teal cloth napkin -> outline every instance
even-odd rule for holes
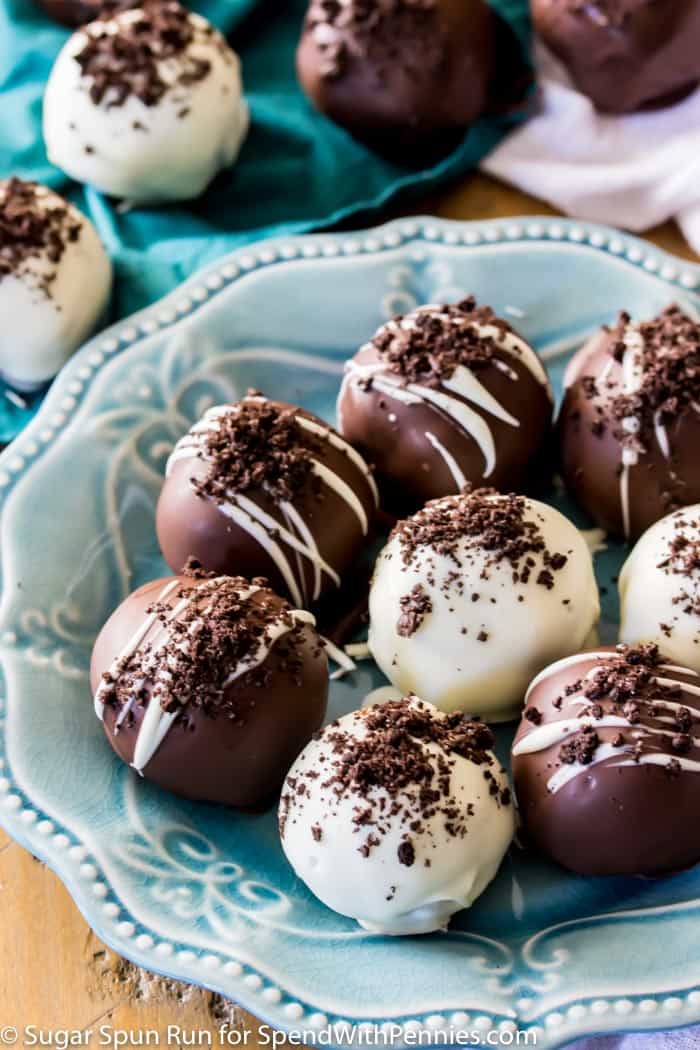
[[[225,33],[242,58],[245,92],[251,108],[252,127],[236,166],[219,177],[201,199],[178,206],[121,212],[103,195],[70,182],[47,162],[41,132],[42,93],[52,64],[67,35],[28,0],[0,0],[0,178],[13,174],[45,182],[71,198],[94,222],[115,264],[116,283],[109,320],[121,318],[166,294],[194,271],[242,244],[270,236],[303,232],[336,224],[361,214],[367,217],[401,193],[427,191],[473,167],[523,115],[519,112],[480,120],[451,154],[427,170],[410,170],[377,156],[312,109],[297,85],[293,57],[307,0],[196,0],[189,5],[206,16]],[[524,56],[529,52],[528,0],[492,0],[492,5],[515,32]],[[37,404],[22,409],[0,395],[0,440],[8,441],[27,420]]]

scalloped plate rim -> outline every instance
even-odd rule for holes
[[[700,287],[700,266],[636,237],[601,224],[549,216],[529,215],[481,220],[450,220],[427,216],[405,218],[357,231],[284,236],[241,247],[203,268],[162,299],[94,336],[66,365],[53,384],[36,417],[0,455],[0,511],[15,482],[26,476],[42,453],[69,424],[93,378],[118,354],[126,354],[143,340],[197,312],[208,301],[256,268],[302,261],[316,262],[344,255],[360,257],[418,242],[433,245],[441,243],[467,250],[518,242],[567,244],[612,256],[633,269],[640,269],[682,294]],[[102,909],[113,900],[120,916],[125,911],[117,892],[98,868],[97,875],[108,893],[93,897],[66,860],[70,846],[81,848],[74,834],[58,824],[60,820],[33,809],[30,791],[14,786],[6,754],[4,721],[12,713],[0,706],[0,749],[5,760],[0,766],[0,780],[9,782],[0,806],[0,825],[15,841],[41,859],[60,878],[89,926],[108,947],[148,970],[202,986],[229,997],[265,1023],[281,1030],[298,1030],[304,1026],[280,1005],[298,1002],[283,991],[278,1011],[242,981],[246,965],[240,964],[241,972],[220,981],[203,965],[205,954],[193,948],[194,959],[185,961],[156,955],[157,930],[147,932],[153,943],[147,948],[136,945],[137,934],[121,935]],[[700,967],[697,984],[675,991],[638,993],[649,1001],[656,995],[665,1000],[692,995],[681,1023],[659,1023],[664,1011],[645,1017],[641,1011],[626,1013],[631,1025],[625,1028],[622,1016],[613,1009],[590,1025],[569,1019],[563,1032],[546,1025],[546,1019],[581,1003],[580,995],[525,1023],[514,1005],[505,1017],[538,1034],[538,1047],[555,1050],[580,1037],[619,1032],[643,1032],[678,1029],[700,1022]],[[355,1023],[408,1022],[408,1014],[388,1015],[373,1018],[351,1017]],[[50,837],[65,835],[64,849],[49,845]],[[50,425],[50,438],[38,441],[52,416],[61,420]],[[29,824],[20,815],[31,807],[34,816]],[[312,1015],[317,1008],[307,1001],[304,1012]],[[142,926],[128,914],[119,920]],[[6,804],[9,798],[20,799],[12,809]],[[38,830],[45,823],[51,826],[44,834]],[[83,378],[91,355],[94,361]],[[187,951],[185,944],[170,947]],[[566,925],[558,922],[546,931]],[[604,1016],[614,1021],[606,1026]]]

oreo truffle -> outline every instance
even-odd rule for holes
[[[609,532],[633,540],[642,534],[652,523],[678,507],[700,501],[700,457],[696,454],[700,439],[700,324],[673,304],[652,320],[636,324],[623,312],[614,326],[601,329],[573,358],[565,378],[566,390],[559,421],[563,477],[569,491],[596,523]]]
[[[39,184],[12,178],[0,183],[0,314],[5,320],[0,336],[0,373],[7,382],[18,389],[30,391],[48,383],[91,332],[106,309],[112,282],[111,264],[94,227],[75,207],[49,189]]]
[[[138,0],[36,0],[38,6],[42,8],[49,17],[71,28],[76,28],[107,14],[111,14],[119,10],[138,6]]]
[[[549,661],[579,650],[594,630],[599,616],[599,600],[590,553],[584,539],[572,523],[551,506],[520,496],[499,494],[492,490],[479,490],[430,502],[412,517],[398,523],[378,559],[370,593],[369,649],[383,673],[401,692],[414,692],[445,711],[464,711],[495,723],[519,716],[527,684]]]
[[[454,913],[470,906],[494,878],[514,834],[514,812],[506,774],[493,753],[493,736],[485,726],[457,714],[445,715],[413,695],[353,712],[328,726],[303,750],[284,783],[278,821],[283,849],[296,874],[323,903],[371,932],[390,935],[422,934],[445,928]]]
[[[553,401],[546,371],[533,349],[488,307],[478,307],[471,297],[455,305],[428,305],[388,322],[348,363],[338,402],[339,425],[342,433],[374,464],[384,505],[396,514],[410,513],[428,500],[463,490],[467,484],[487,484],[502,491],[519,490],[531,486],[543,467],[543,449],[551,428]]]
[[[700,861],[700,747],[697,740],[700,721],[700,676],[691,670],[671,664],[655,645],[621,646],[576,654],[547,668],[530,684],[524,715],[512,749],[512,768],[520,815],[531,842],[547,857],[581,875],[635,875],[660,876],[686,869]]]
[[[700,673],[700,503],[668,515],[648,529],[634,547],[621,572],[619,582],[621,616],[620,623],[620,640],[627,644],[656,643],[671,660]]]
[[[353,135],[383,153],[395,155],[400,161],[415,164],[453,147],[485,109],[495,66],[494,17],[484,0],[348,0],[344,3],[310,0],[297,55],[297,69],[301,86],[317,109]]]
[[[370,530],[377,503],[376,489],[370,470],[359,454],[326,423],[302,409],[252,393],[237,403],[211,408],[176,446],[166,467],[166,478],[157,508],[157,534],[165,559],[174,572],[180,571],[191,555],[210,570],[232,574],[265,575],[276,589],[289,596],[295,605],[308,606],[337,587],[352,568]]]
[[[114,196],[144,205],[190,199],[202,193],[217,173],[233,164],[248,130],[248,109],[242,97],[239,59],[208,21],[171,0],[146,0],[140,7],[108,13],[72,35],[59,55],[51,73],[44,100],[44,132],[49,160],[73,178]]]
[[[655,0],[598,0],[594,4],[576,0],[530,0],[535,28],[544,41],[564,64],[578,89],[590,98],[599,110],[610,113],[622,113],[670,104],[681,99],[700,83],[700,51],[696,45],[700,35],[700,4],[695,0],[675,0],[671,4]]]
[[[324,719],[328,692],[328,665],[312,615],[295,609],[268,588],[265,580],[194,575],[155,580],[131,594],[108,620],[97,639],[92,653],[91,678],[96,710],[111,745],[122,760],[147,779],[185,798],[245,807],[264,805],[279,788],[289,767]]]

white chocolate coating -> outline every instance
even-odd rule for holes
[[[61,258],[56,263],[50,260],[46,249],[38,249],[35,255],[25,261],[17,273],[2,275],[0,282],[0,315],[5,321],[0,332],[0,374],[16,389],[29,391],[40,387],[52,379],[72,354],[92,332],[106,308],[112,284],[111,263],[92,223],[72,205],[46,187],[38,186],[35,199],[47,209],[61,207],[68,209],[70,221],[81,227],[77,239],[67,242]],[[0,182],[0,200],[4,195],[7,182]],[[47,277],[51,280],[47,289],[42,286]]]
[[[536,581],[544,565],[541,553],[532,555],[535,561],[528,584],[513,585],[511,564],[505,561],[487,565],[489,554],[469,548],[469,557],[461,557],[467,550],[466,539],[457,552],[457,561],[425,546],[404,565],[399,538],[394,534],[378,558],[369,599],[370,620],[369,645],[375,660],[388,679],[404,693],[413,692],[445,711],[462,710],[494,723],[516,717],[530,680],[550,662],[580,650],[599,619],[600,608],[591,555],[585,541],[574,525],[554,508],[534,500],[526,500],[525,521],[536,521],[550,551],[567,555],[566,565],[554,574],[551,590]],[[401,599],[420,583],[433,606],[418,629],[407,638],[397,633]],[[448,581],[459,573],[461,591]]]
[[[624,564],[619,581],[620,605],[620,641],[630,644],[655,642],[664,655],[679,664],[700,672],[700,616],[692,607],[700,609],[700,567],[685,573],[683,551],[674,559],[670,545],[678,537],[700,544],[700,503],[668,515],[651,526],[637,542]]]
[[[209,32],[209,23],[198,14],[189,15],[195,37],[182,55],[159,63],[159,76],[170,86],[157,104],[148,106],[132,93],[121,105],[110,105],[110,93],[98,105],[90,99],[90,78],[83,75],[75,56],[81,52],[87,37],[97,27],[125,25],[141,14],[140,8],[117,13],[110,22],[94,22],[71,36],[56,60],[46,90],[44,105],[44,134],[49,160],[79,181],[91,185],[108,194],[143,204],[191,199],[202,193],[218,172],[234,164],[247,133],[249,122],[248,107],[243,99],[239,59],[219,34]],[[186,61],[195,59],[210,63],[209,74],[186,88],[176,83]]]
[[[516,830],[513,804],[504,805],[489,790],[489,783],[484,777],[484,767],[457,755],[450,776],[449,798],[463,813],[470,804],[474,808],[467,820],[467,833],[463,836],[448,834],[442,813],[423,819],[423,831],[412,835],[416,861],[409,866],[400,862],[397,855],[407,827],[400,817],[384,815],[378,842],[365,857],[359,848],[368,831],[354,824],[357,807],[364,808],[368,800],[352,790],[338,797],[332,787],[324,787],[324,774],[331,775],[334,753],[328,734],[338,729],[360,740],[368,735],[364,720],[372,707],[345,716],[309,743],[290,771],[281,803],[283,849],[296,874],[323,903],[340,914],[356,919],[363,928],[376,933],[391,935],[422,934],[445,928],[454,913],[470,906],[494,878]],[[490,768],[500,790],[508,788],[507,776],[495,758]],[[423,741],[420,746],[431,755],[445,755],[441,747],[432,741]],[[385,787],[373,787],[371,800],[390,799]],[[306,783],[304,796],[297,795],[289,780]],[[435,718],[443,716],[435,709]]]

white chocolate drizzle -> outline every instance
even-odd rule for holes
[[[644,339],[637,327],[628,324],[622,340],[625,348],[621,364],[623,393],[627,396],[637,393],[642,384],[644,375],[643,357],[644,347]],[[624,536],[628,538],[631,532],[630,489],[630,469],[638,464],[640,453],[634,442],[623,442],[621,452],[620,489],[620,498]],[[667,431],[662,420],[661,414],[658,410],[654,416],[654,431],[655,439],[664,458],[668,460],[672,454]],[[626,434],[633,438],[640,431],[641,421],[635,415],[622,418],[621,425]],[[597,380],[597,384],[602,384],[609,375],[613,362],[610,358]]]
[[[575,735],[585,726],[623,728],[630,728],[631,724],[627,718],[620,716],[606,715],[598,719],[588,716],[565,720],[559,720],[535,727],[515,744],[512,752],[515,757],[528,754],[533,754],[547,749]]]
[[[430,431],[426,431],[425,435],[428,440],[445,462],[452,476],[459,492],[463,491],[467,485],[467,480],[454,457],[436,437]]]
[[[337,646],[329,639],[322,636],[322,642],[327,655],[331,659],[338,665],[338,668],[330,674],[330,680],[338,680],[357,669],[354,660],[342,649]]]
[[[301,605],[317,600],[322,592],[322,574],[327,575],[337,588],[341,584],[340,576],[322,556],[312,532],[297,509],[288,501],[281,501],[280,508],[287,527],[268,514],[245,495],[228,490],[225,502],[217,502],[220,511],[250,535],[266,552],[280,572],[294,604]],[[206,461],[206,435],[219,430],[219,419],[237,410],[237,405],[220,405],[211,408],[204,415],[176,445],[166,465],[166,477],[170,475],[175,464],[183,459],[198,458]],[[378,490],[370,469],[356,450],[339,435],[316,421],[298,413],[295,417],[296,425],[342,452],[361,474],[370,489],[375,506],[379,504]],[[369,521],[364,507],[353,488],[325,464],[313,459],[311,469],[321,482],[347,504],[357,518],[364,536],[369,532]],[[312,581],[308,587],[302,558],[312,565]],[[256,395],[245,398],[244,402],[265,403],[266,398]],[[294,551],[294,565],[281,543]]]

